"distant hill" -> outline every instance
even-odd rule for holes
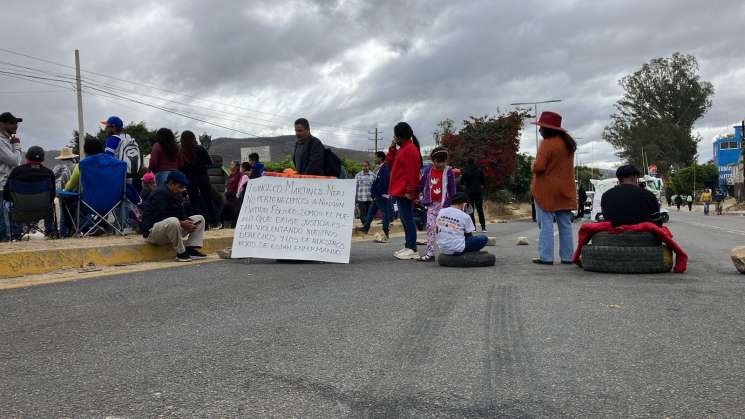
[[[218,155],[222,156],[224,161],[241,160],[241,147],[269,146],[271,155],[273,161],[281,161],[287,156],[291,156],[294,152],[294,146],[296,142],[295,136],[291,135],[271,137],[243,138],[219,138],[212,140],[209,152],[212,155]],[[371,153],[364,151],[333,147],[329,146],[339,157],[357,161],[363,161],[373,159]]]

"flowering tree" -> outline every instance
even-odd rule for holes
[[[457,133],[447,132],[443,135],[440,143],[450,151],[451,164],[457,167],[464,168],[469,158],[473,158],[482,169],[486,178],[486,189],[493,191],[508,184],[508,178],[515,173],[521,132],[524,120],[528,114],[523,111],[514,111],[506,113],[502,113],[495,116],[471,117],[463,122],[463,126]]]

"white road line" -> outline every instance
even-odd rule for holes
[[[745,231],[741,230],[733,230],[720,227],[691,221],[677,221],[685,224],[694,225],[700,227],[708,229],[713,229],[725,232],[732,234],[741,235],[745,235]]]

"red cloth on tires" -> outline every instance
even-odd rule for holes
[[[577,248],[574,253],[572,262],[582,267],[580,256],[582,248],[587,244],[595,233],[602,232],[607,232],[611,234],[616,234],[624,232],[650,232],[654,234],[664,242],[672,251],[675,255],[675,263],[672,272],[681,273],[686,270],[688,257],[684,250],[673,240],[671,231],[666,227],[660,227],[650,222],[646,222],[634,225],[625,225],[613,227],[610,222],[600,222],[583,224],[579,230],[578,243]]]

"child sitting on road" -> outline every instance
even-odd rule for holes
[[[436,223],[438,215],[441,210],[450,206],[450,201],[456,191],[456,186],[453,171],[447,164],[449,157],[448,151],[442,147],[436,147],[430,154],[432,164],[424,169],[420,182],[421,202],[427,209],[427,243],[426,252],[424,256],[419,259],[422,261],[433,261],[435,255],[436,233]]]
[[[474,236],[473,233],[476,229],[471,218],[464,210],[467,205],[468,197],[465,193],[456,193],[450,201],[450,206],[439,211],[439,214],[436,220],[437,230],[437,234],[436,238],[438,248],[441,254],[458,256],[468,252],[475,252],[479,251],[485,247],[488,241],[487,237],[482,235]]]

